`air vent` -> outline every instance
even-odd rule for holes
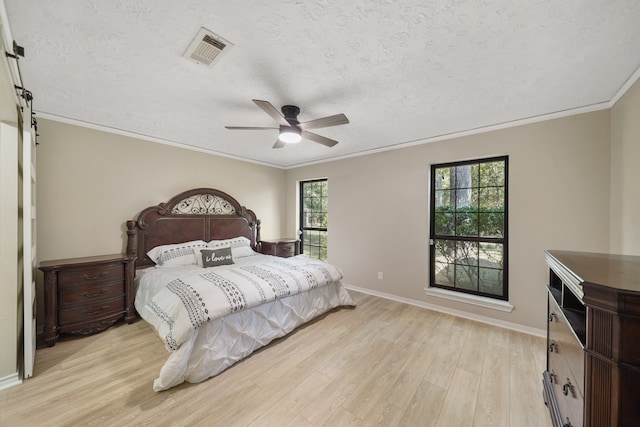
[[[221,56],[223,52],[224,52],[233,46],[231,43],[219,36],[203,27],[199,31],[182,56],[194,61],[211,67]]]

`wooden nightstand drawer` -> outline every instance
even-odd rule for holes
[[[280,239],[276,240],[264,240],[260,242],[260,252],[264,254],[282,257],[291,257],[299,254],[299,240],[295,239]]]
[[[133,309],[133,295],[134,257],[123,254],[108,255],[42,262],[39,267],[44,273],[45,311],[44,337],[47,345],[53,346],[61,333],[78,334],[92,334],[105,329],[123,317],[130,323],[136,318]]]
[[[93,303],[98,301],[107,300],[116,297],[123,298],[125,292],[122,280],[118,282],[109,284],[93,284],[90,286],[69,286],[65,288],[59,289],[59,306],[83,304],[88,303]]]
[[[114,315],[118,316],[123,313],[124,307],[124,302],[123,298],[118,298],[110,300],[102,301],[89,304],[76,306],[69,308],[59,308],[59,326],[63,327],[67,325],[82,323],[89,323],[95,320]]]
[[[67,287],[69,286],[78,287],[99,283],[106,283],[120,281],[121,283],[124,279],[124,271],[123,264],[107,264],[92,266],[88,268],[81,268],[66,270],[61,270],[58,275],[58,287]]]
[[[290,257],[295,255],[295,243],[285,243],[287,244],[282,244],[278,245],[277,250],[277,256],[284,257]]]

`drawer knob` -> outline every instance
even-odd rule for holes
[[[81,296],[89,298],[95,297],[100,295],[104,293],[105,291],[106,290],[102,289],[98,292],[92,293],[85,292],[81,293]]]
[[[556,374],[555,370],[552,370],[552,372],[550,374],[551,383],[558,383],[557,376],[557,372]]]
[[[568,417],[567,416],[567,420],[566,423],[563,423],[563,427],[573,427],[573,426]]]
[[[563,386],[563,393],[566,397],[571,391],[571,394],[574,398],[575,396],[575,392],[574,387],[571,383],[570,379],[568,378],[567,377],[567,381]]]
[[[106,273],[108,272],[101,272],[101,273],[95,276],[90,276],[86,274],[85,274],[80,277],[86,280],[96,280],[108,274]]]
[[[552,323],[556,318],[557,320],[557,314],[555,312],[551,312],[549,315],[549,322]]]
[[[549,345],[549,352],[553,353],[554,352],[559,353],[558,348],[558,344],[554,341],[556,340],[552,340],[550,344]]]

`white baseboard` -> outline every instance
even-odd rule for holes
[[[18,373],[17,372],[1,378],[0,379],[0,390],[2,390],[21,384],[22,382]]]
[[[346,288],[355,291],[391,300],[416,306],[435,311],[453,315],[471,320],[520,332],[539,337],[546,337],[546,330],[543,330],[515,323],[505,321],[450,308],[399,296],[343,283]]]

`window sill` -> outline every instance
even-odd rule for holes
[[[426,295],[454,301],[478,306],[504,312],[512,312],[514,308],[508,301],[497,300],[491,298],[468,294],[451,291],[439,288],[433,288],[425,288]]]

